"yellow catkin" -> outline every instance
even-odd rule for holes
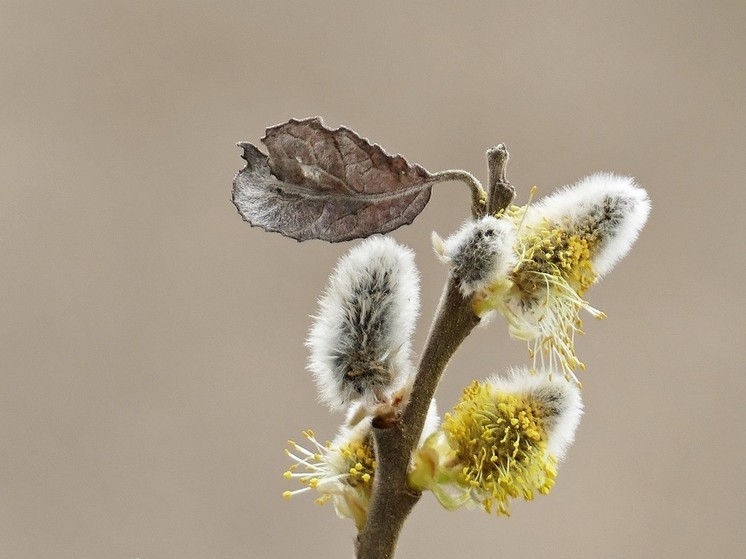
[[[546,286],[545,278],[549,276],[563,280],[581,296],[597,279],[591,260],[595,242],[593,235],[584,231],[570,228],[551,226],[545,222],[539,227],[533,228],[520,240],[522,257],[519,264],[513,272],[513,282],[525,294],[529,296]]]
[[[495,392],[487,385],[474,381],[465,391],[458,405],[446,417],[443,427],[454,454],[454,461],[462,466],[460,483],[470,488],[487,512],[494,510],[499,514],[509,515],[508,504],[511,498],[523,497],[526,501],[533,499],[535,491],[546,494],[553,486],[556,475],[556,460],[547,453],[547,436],[544,424],[545,411],[541,402],[528,396],[517,395]]]
[[[574,335],[583,331],[579,313],[582,308],[594,316],[602,319],[605,315],[582,298],[588,288],[596,282],[598,277],[593,267],[592,258],[599,242],[596,231],[590,224],[565,221],[559,224],[545,220],[530,226],[522,222],[527,208],[514,206],[505,212],[519,230],[519,239],[516,248],[518,263],[506,278],[501,278],[482,292],[473,297],[472,306],[478,317],[496,309],[507,319],[511,335],[530,342],[529,348],[534,368],[548,360],[549,367],[558,369],[569,379],[576,379],[572,370],[584,367],[575,354]]]
[[[352,466],[349,468],[350,477],[345,480],[347,484],[355,487],[362,483],[363,484],[370,485],[376,469],[376,465],[374,451],[370,444],[366,441],[365,443],[355,442],[351,442],[338,450]]]
[[[356,490],[362,491],[361,497],[368,498],[372,482],[377,467],[374,451],[369,437],[359,440],[346,441],[342,446],[334,446],[328,441],[323,445],[319,444],[312,430],[303,431],[304,437],[309,441],[314,452],[305,449],[293,441],[289,441],[289,445],[298,455],[289,450],[285,452],[298,462],[283,474],[286,479],[296,478],[301,485],[324,492],[326,480],[333,479],[338,483]],[[296,473],[299,467],[303,469],[303,473]],[[329,499],[320,498],[322,503]]]

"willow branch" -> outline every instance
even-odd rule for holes
[[[479,321],[472,308],[470,299],[464,297],[458,289],[458,279],[449,273],[418,367],[410,399],[399,421],[392,421],[388,418],[377,418],[372,422],[377,461],[377,467],[371,501],[366,524],[359,533],[356,542],[356,559],[391,559],[394,555],[398,538],[405,521],[421,495],[408,487],[407,476],[411,456],[421,435],[429,407],[442,375],[455,352]],[[485,193],[478,180],[466,171],[445,171],[435,175],[440,180],[459,180],[468,183],[472,190],[472,216],[476,219],[488,213],[494,214],[506,208],[513,201],[515,190],[506,179],[506,167],[509,155],[503,143],[487,152],[490,181],[489,194]]]
[[[462,342],[479,322],[479,318],[473,313],[470,300],[461,296],[456,279],[449,275],[420,361],[411,397],[400,421],[385,429],[374,420],[373,429],[378,465],[374,479],[373,494],[366,525],[357,537],[356,548],[358,559],[389,559],[393,557],[400,532],[404,522],[421,495],[412,491],[407,484],[407,473],[411,455],[422,432],[428,409],[440,379],[449,361]]]

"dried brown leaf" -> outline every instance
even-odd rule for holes
[[[411,165],[400,155],[392,156],[346,127],[328,129],[319,117],[291,121],[267,129],[263,142],[269,155],[265,155],[255,146],[246,142],[239,143],[247,164],[234,178],[233,202],[244,220],[255,226],[299,240],[318,239],[335,242],[365,237],[375,233],[386,233],[413,221],[429,201],[432,186],[437,180],[420,165]]]

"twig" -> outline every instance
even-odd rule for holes
[[[377,464],[373,492],[366,524],[356,537],[356,559],[390,559],[394,557],[397,540],[406,519],[421,495],[408,487],[407,476],[411,455],[421,435],[429,406],[445,368],[460,345],[480,320],[473,312],[470,299],[464,298],[458,288],[458,279],[449,273],[419,364],[410,400],[399,422],[373,419],[373,427]],[[484,191],[476,178],[464,171],[447,171],[435,174],[442,180],[460,180],[472,186],[472,216],[478,218],[485,214],[485,210],[495,213],[507,207],[513,200],[514,190],[505,177],[508,154],[505,145],[501,144],[487,152],[490,174],[490,193],[485,205]]]
[[[487,202],[487,213],[493,215],[506,208],[510,205],[515,197],[515,188],[507,181],[506,174],[506,168],[509,157],[509,153],[505,145],[501,143],[487,151],[488,166],[489,172],[489,194]]]
[[[479,322],[479,318],[473,313],[470,301],[464,298],[458,290],[457,281],[450,275],[441,300],[419,364],[411,399],[400,421],[388,429],[376,428],[376,422],[373,429],[376,447],[378,465],[367,523],[357,537],[357,559],[388,559],[393,558],[397,539],[406,518],[421,496],[407,487],[407,472],[411,455],[422,431],[427,411],[443,371],[460,344]]]

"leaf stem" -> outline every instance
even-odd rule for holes
[[[466,184],[471,188],[472,202],[471,209],[472,215],[475,219],[484,216],[485,212],[488,196],[480,182],[475,176],[468,172],[463,170],[454,169],[434,173],[431,177],[436,182],[458,181]]]

